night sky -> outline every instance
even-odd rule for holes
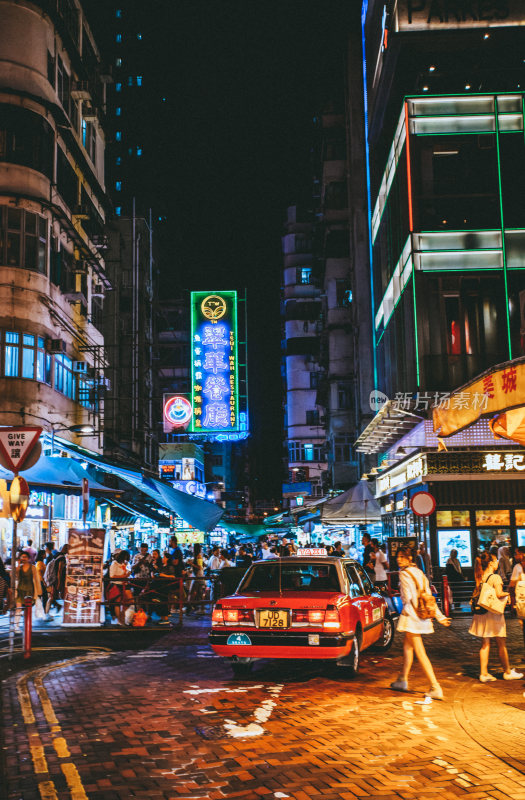
[[[148,100],[143,113],[152,116],[148,146],[154,191],[153,208],[167,218],[163,225],[162,295],[181,290],[247,288],[249,317],[249,367],[253,458],[259,477],[259,492],[267,496],[280,496],[282,443],[279,310],[282,262],[280,243],[287,206],[308,195],[311,185],[312,119],[341,79],[349,0],[274,2],[214,0],[139,0],[121,0],[124,11],[132,6],[145,16],[143,42],[149,62],[144,71]],[[96,35],[103,28],[106,0],[85,3]]]

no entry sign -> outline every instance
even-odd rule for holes
[[[24,464],[29,458],[40,437],[42,431],[42,427],[8,427],[6,428],[0,428],[0,462],[7,469],[16,474],[22,469]]]
[[[428,516],[434,512],[436,507],[436,501],[433,495],[425,491],[420,491],[413,495],[410,501],[410,507],[415,514],[419,516]]]

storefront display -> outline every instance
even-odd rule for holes
[[[476,510],[476,522],[477,526],[487,525],[508,526],[510,525],[510,514],[508,510]]]
[[[105,529],[78,529],[70,528],[69,533],[69,547],[68,551],[63,626],[97,625],[101,623],[102,579],[105,533]]]
[[[439,566],[445,568],[447,561],[450,556],[451,550],[457,550],[458,554],[458,559],[462,567],[472,567],[472,554],[470,530],[451,529],[447,530],[437,530],[438,545]]]
[[[436,512],[436,524],[437,528],[456,527],[464,527],[468,528],[470,525],[470,512],[467,510],[459,510],[454,509],[450,510],[442,510]]]
[[[525,546],[525,528],[518,528],[517,531],[517,546]]]

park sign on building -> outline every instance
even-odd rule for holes
[[[191,292],[192,394],[191,398],[193,413],[189,429],[194,434],[201,435],[209,440],[232,441],[247,437],[247,413],[244,400],[244,407],[240,405],[239,389],[238,324],[238,300],[236,291]]]

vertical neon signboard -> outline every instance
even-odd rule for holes
[[[218,434],[239,431],[237,299],[237,291],[223,292],[191,292],[192,379],[192,397],[193,415],[190,429],[195,433]]]

